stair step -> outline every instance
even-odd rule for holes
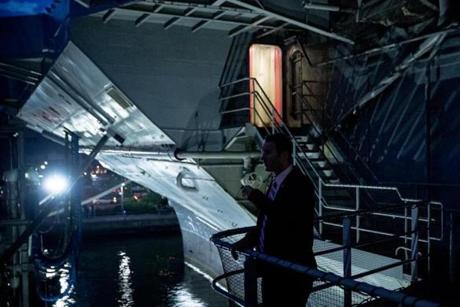
[[[323,174],[327,177],[333,177],[331,176],[335,175],[333,170],[329,168],[325,169],[320,169]]]
[[[325,197],[342,197],[340,198],[350,197],[350,191],[343,189],[336,189],[338,188],[333,189],[327,188],[323,188],[322,193]]]
[[[328,164],[326,160],[315,160],[317,161],[312,161],[312,162],[314,165],[315,166],[319,169],[327,167],[327,163]]]
[[[340,179],[336,178],[327,178],[329,179],[325,180],[327,183],[338,184],[340,183]]]
[[[307,158],[311,160],[316,160],[320,159],[321,153],[317,151],[309,151],[311,152],[306,151],[308,152],[298,153],[299,158],[305,158],[303,159]]]
[[[323,163],[320,165],[319,165],[315,163],[313,163],[314,166],[316,170],[325,171],[329,171],[329,170],[333,171],[333,170],[327,163]],[[316,162],[321,161],[319,160],[317,161],[313,161]]]
[[[331,183],[340,183],[339,179],[337,177],[334,173],[329,176],[325,175],[324,173],[320,172],[320,175],[324,182]],[[338,182],[333,181],[335,180],[338,180]]]
[[[307,135],[304,136],[304,135],[300,136],[296,136],[294,137],[297,143],[304,143],[308,142],[308,141],[310,137]]]
[[[303,149],[303,150],[307,150],[311,151],[315,150],[318,151],[318,148],[316,144],[312,143],[299,143],[299,147]]]
[[[321,154],[321,151],[317,150],[319,149],[312,148],[314,149],[303,148],[302,152],[298,152],[301,153],[317,153]]]

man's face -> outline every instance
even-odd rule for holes
[[[266,168],[266,171],[273,172],[278,172],[282,166],[281,165],[281,157],[278,152],[274,143],[272,142],[264,142],[263,146],[262,147],[262,159]]]

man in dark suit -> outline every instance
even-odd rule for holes
[[[259,210],[256,230],[249,233],[241,240],[234,244],[234,249],[256,248],[259,252],[297,263],[316,268],[316,263],[312,252],[313,238],[314,188],[310,180],[303,175],[298,168],[292,165],[292,143],[290,139],[281,134],[275,134],[266,137],[262,150],[262,158],[267,171],[273,172],[275,176],[266,194],[250,187],[244,187],[243,192],[248,198]],[[312,287],[312,279],[300,274],[266,264],[260,264],[257,269],[262,277],[262,290],[263,306],[305,306]]]

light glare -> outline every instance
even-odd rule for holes
[[[65,191],[66,190],[68,186],[68,182],[66,178],[64,176],[55,174],[45,178],[43,184],[45,190],[50,193],[55,194],[61,193]]]

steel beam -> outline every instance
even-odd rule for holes
[[[236,36],[241,33],[248,31],[258,25],[270,19],[272,17],[264,16],[266,17],[261,17],[252,23],[239,29],[230,30],[229,37],[233,37]]]
[[[288,23],[282,23],[281,25],[277,27],[270,30],[264,32],[258,35],[257,38],[259,39],[266,36],[274,33],[288,26]]]
[[[148,20],[150,18],[151,14],[145,13],[138,17],[135,22],[135,26],[138,27]],[[152,11],[156,13],[161,11],[163,9],[164,5],[162,4],[159,5]]]
[[[261,155],[260,152],[184,152],[176,151],[175,156],[179,159],[184,159],[188,158],[195,159],[234,159],[255,158],[260,158]]]
[[[274,19],[280,20],[288,23],[295,26],[330,38],[336,40],[349,44],[353,44],[355,43],[351,40],[334,33],[326,31],[321,29],[299,21],[271,11],[237,0],[229,0],[225,1],[233,4],[253,11],[270,17]]]
[[[208,17],[200,16],[185,16],[185,14],[181,14],[163,13],[150,12],[146,10],[140,10],[132,8],[117,8],[116,10],[120,11],[120,12],[124,11],[129,13],[136,12],[146,14],[153,16],[168,17],[176,17],[193,20],[213,22],[226,24],[233,25],[242,25],[244,26],[251,25],[251,22],[247,22],[230,20],[226,19],[218,19],[222,16],[220,12],[217,16]],[[265,25],[256,25],[255,27],[271,29],[275,28],[275,26]],[[222,12],[227,14],[228,12]]]
[[[305,9],[322,11],[333,12],[356,13],[355,12],[355,10],[351,9],[345,8],[338,6],[323,4],[317,4],[309,2],[304,4]]]
[[[148,20],[151,15],[146,13],[143,14],[135,20],[135,26],[138,27]]]
[[[164,29],[168,29],[172,27],[175,24],[179,22],[182,18],[183,17],[173,17],[164,24]],[[195,8],[190,8],[185,11],[184,17],[189,16],[199,9],[199,7],[193,7]]]
[[[372,100],[379,95],[387,88],[402,76],[405,71],[417,60],[427,53],[431,51],[436,50],[444,40],[447,34],[445,33],[441,33],[434,36],[428,38],[423,42],[420,45],[417,51],[407,57],[398,65],[394,69],[391,74],[384,78],[370,91],[366,94],[347,112],[338,120],[339,124],[343,122],[348,117],[364,107],[368,102]],[[430,55],[433,56],[433,53]]]
[[[116,10],[114,9],[110,9],[103,15],[102,19],[104,24],[105,23],[108,23],[109,20],[113,18],[116,12]]]
[[[224,11],[220,12],[217,12],[213,15],[211,19],[203,20],[202,20],[192,27],[192,32],[195,32],[202,28],[208,24],[212,22],[217,20],[225,15],[227,13]]]
[[[0,67],[3,67],[11,71],[15,71],[23,75],[33,77],[40,78],[44,75],[41,72],[28,69],[15,65],[7,63],[1,62],[0,63]]]

